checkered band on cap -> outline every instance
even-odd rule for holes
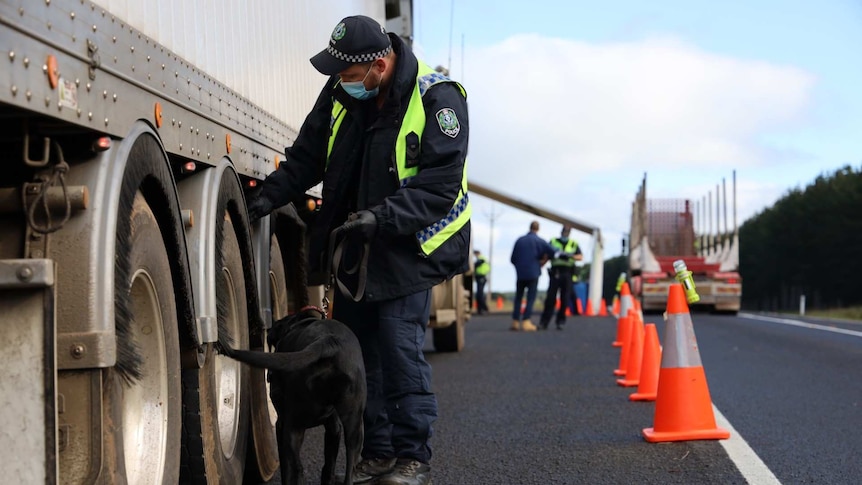
[[[334,47],[330,45],[325,49],[328,53],[337,59],[351,63],[362,63],[371,62],[388,54],[392,49],[391,45],[380,51],[363,54],[346,54],[334,48]]]

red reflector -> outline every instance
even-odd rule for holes
[[[94,142],[93,147],[95,151],[99,152],[107,150],[111,147],[111,139],[108,137],[100,137]]]
[[[657,283],[657,279],[653,278],[648,278],[644,281],[649,284],[653,284]]]
[[[252,179],[248,181],[248,187],[249,187],[253,188],[257,186],[257,180]]]
[[[737,284],[738,282],[739,281],[735,278],[729,278],[724,281],[728,284]]]
[[[192,172],[196,170],[196,166],[195,162],[186,162],[183,166],[183,171],[187,173]]]

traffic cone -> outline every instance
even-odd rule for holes
[[[728,431],[717,427],[704,371],[697,346],[691,317],[681,284],[671,284],[669,291],[665,337],[668,347],[662,355],[654,417],[654,427],[641,430],[645,439],[649,442],[726,439],[731,435]]]
[[[568,306],[566,306],[565,312],[565,316],[568,317],[572,316],[571,308]]]
[[[647,323],[644,328],[644,344],[640,378],[637,391],[629,396],[629,399],[633,401],[653,401],[656,399],[659,377],[661,354],[661,349],[657,333],[656,325],[652,323]]]
[[[601,316],[608,316],[607,306],[604,298],[601,299],[600,307],[598,315]]]
[[[503,297],[499,295],[498,294],[496,306],[498,310],[503,308]]]
[[[587,298],[586,307],[586,316],[594,316],[595,314],[593,310],[591,299]]]
[[[614,295],[614,297],[612,301],[612,308],[611,312],[613,316],[619,318],[620,312],[620,300],[618,295]]]
[[[583,315],[584,313],[583,306],[580,298],[576,298],[576,305],[577,311],[579,315]]]
[[[621,350],[618,368],[614,371],[614,375],[619,376],[625,376],[628,363],[628,351],[631,339],[632,329],[635,322],[634,321],[633,313],[630,313],[621,319],[623,327],[623,344]]]
[[[635,320],[631,327],[631,333],[628,346],[628,355],[624,377],[616,381],[618,385],[625,387],[633,387],[639,385],[641,371],[643,351],[644,333],[644,326],[643,322],[639,320]]]
[[[612,345],[616,347],[622,347],[623,343],[623,332],[627,329],[621,324],[621,319],[628,316],[628,310],[633,307],[633,300],[628,283],[624,282],[621,288],[620,297],[620,306],[618,312],[617,333],[616,338]]]

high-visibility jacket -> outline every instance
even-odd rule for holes
[[[572,239],[565,240],[565,242],[559,238],[554,238],[549,242],[557,251],[561,251],[569,254],[574,255],[578,247],[577,242]],[[570,258],[566,259],[562,258],[556,258],[551,261],[551,266],[571,268],[574,268],[575,264],[574,258]]]
[[[476,260],[475,269],[475,274],[478,276],[487,276],[490,271],[490,264],[484,258],[480,258]]]
[[[425,109],[422,101],[424,93],[432,86],[439,83],[447,82],[456,84],[466,99],[466,93],[461,85],[419,61],[418,66],[417,81],[401,126],[395,149],[395,169],[402,188],[407,186],[411,178],[417,174],[419,169],[417,158],[422,136],[426,123]],[[460,230],[470,220],[471,210],[467,189],[467,165],[465,161],[462,173],[461,190],[448,214],[443,218],[417,232],[416,237],[422,254],[429,255]],[[345,108],[338,100],[334,100],[332,111],[332,126],[327,149],[327,166],[337,134],[345,115]],[[447,115],[438,111],[438,117]]]

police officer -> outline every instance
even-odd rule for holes
[[[329,77],[280,167],[265,179],[259,196],[249,203],[249,216],[256,219],[287,203],[301,201],[306,191],[322,181],[323,204],[311,225],[309,250],[310,270],[325,267],[324,255],[330,232],[339,225],[347,235],[345,254],[367,254],[365,294],[356,302],[359,282],[334,296],[333,317],[347,324],[356,334],[362,347],[367,377],[368,398],[364,422],[363,458],[354,471],[354,483],[373,481],[383,485],[418,485],[430,483],[431,436],[438,409],[431,385],[431,369],[422,352],[433,286],[469,269],[470,207],[467,193],[466,160],[468,141],[468,118],[465,88],[419,61],[404,42],[368,16],[350,16],[337,23],[325,49],[310,59],[314,68]]]
[[[489,311],[484,292],[484,289],[487,282],[487,277],[490,271],[490,264],[484,257],[479,250],[475,250],[474,253],[475,258],[474,263],[474,273],[476,284],[476,293],[475,297],[477,304],[477,313],[480,315],[486,313]]]
[[[559,256],[554,258],[549,269],[550,282],[548,288],[540,321],[540,329],[547,329],[554,311],[558,295],[561,303],[556,315],[556,326],[558,330],[562,330],[566,318],[565,311],[572,297],[573,289],[573,278],[575,267],[575,262],[584,259],[577,242],[569,238],[571,228],[564,224],[560,237],[551,239],[550,243],[558,253]]]

